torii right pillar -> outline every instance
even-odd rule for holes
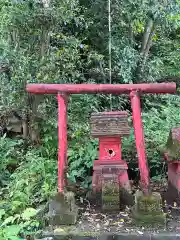
[[[141,186],[143,193],[147,195],[149,192],[149,173],[147,163],[145,148],[145,144],[143,128],[141,115],[141,111],[140,96],[139,91],[131,91],[130,95],[132,111],[133,122],[134,128],[134,132],[135,136],[136,146],[138,157],[138,162],[140,173]]]
[[[166,224],[165,223],[165,219],[166,219],[164,214],[162,211],[162,201],[161,196],[160,194],[155,192],[151,194],[149,187],[149,173],[146,156],[145,148],[145,144],[143,128],[142,120],[141,115],[140,92],[138,91],[131,91],[130,95],[132,111],[134,130],[136,145],[137,152],[138,156],[138,161],[140,173],[140,180],[142,192],[137,192],[135,196],[135,200],[136,199],[134,208],[132,210],[132,214],[135,221],[140,225],[145,224],[153,226],[154,224],[157,226]]]

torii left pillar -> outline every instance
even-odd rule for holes
[[[58,192],[62,192],[64,189],[65,184],[66,186],[66,176],[64,176],[65,171],[66,173],[67,163],[67,106],[68,96],[65,94],[59,93],[57,94],[58,106]]]

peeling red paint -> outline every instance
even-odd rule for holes
[[[64,171],[67,164],[67,96],[63,94],[59,94],[57,95],[58,105],[58,192],[62,192],[64,188],[65,182],[65,180]]]
[[[136,147],[138,156],[138,162],[140,173],[141,183],[144,193],[148,193],[149,189],[149,173],[147,163],[145,148],[145,144],[143,128],[141,116],[141,110],[140,101],[140,97],[138,92],[132,91],[130,94],[133,121],[135,138],[136,143]]]
[[[93,94],[97,93],[112,94],[128,94],[132,91],[136,91],[140,89],[141,93],[149,94],[156,94],[154,93],[160,94],[171,93],[171,94],[176,92],[176,84],[174,83],[152,83],[148,84],[28,84],[26,88],[27,92],[39,94],[56,94],[60,92],[71,94]]]

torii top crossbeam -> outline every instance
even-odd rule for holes
[[[148,94],[164,94],[169,93],[171,94],[176,92],[176,84],[174,83],[152,83],[150,84],[28,84],[26,90],[29,92],[39,94],[56,94],[59,92],[69,94],[93,94],[97,93],[106,94],[128,94],[132,91],[138,91],[138,89],[141,93]]]
[[[58,137],[59,141],[58,146],[58,191],[63,191],[65,183],[64,180],[64,170],[67,163],[67,96],[71,94],[98,94],[96,93],[105,94],[130,94],[132,112],[134,129],[136,143],[136,147],[138,155],[138,161],[141,179],[142,189],[144,193],[148,193],[149,185],[149,174],[146,157],[144,136],[141,115],[140,94],[172,94],[176,92],[176,83],[153,83],[147,84],[148,83],[144,84],[29,84],[26,86],[26,90],[31,93],[38,94],[57,94],[58,104]]]

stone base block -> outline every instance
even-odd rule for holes
[[[49,224],[53,226],[62,225],[73,225],[75,224],[77,220],[78,212],[76,211],[69,213],[58,214],[54,214],[56,215],[49,217]]]
[[[120,196],[119,183],[110,179],[105,179],[107,180],[103,181],[102,190],[102,210],[106,211],[118,211],[120,208]]]
[[[102,201],[102,209],[106,211],[114,211],[119,210],[120,204],[119,199],[119,195],[115,196],[110,196],[111,195],[107,196],[103,196]]]
[[[47,215],[47,217],[48,221],[51,226],[64,225],[72,225],[76,223],[78,215],[78,208],[76,204],[75,203],[74,193],[70,192],[68,192],[60,193],[62,192],[58,193],[53,197],[52,198],[49,203],[49,211]]]
[[[154,226],[158,227],[156,226],[161,226],[166,225],[166,215],[163,213],[146,214],[137,212],[135,209],[132,209],[132,216],[135,224],[138,225],[147,225],[152,227]]]
[[[136,223],[147,224],[152,225],[156,224],[160,225],[165,224],[166,216],[163,212],[162,209],[162,201],[161,196],[160,194],[155,192],[149,195],[145,196],[142,192],[138,191],[137,191],[135,195],[135,205],[132,210],[132,216]]]
[[[162,212],[162,199],[160,194],[155,192],[149,195],[142,195],[144,194],[140,191],[137,191],[135,195],[135,209],[139,212],[147,214],[152,213],[157,213]]]

